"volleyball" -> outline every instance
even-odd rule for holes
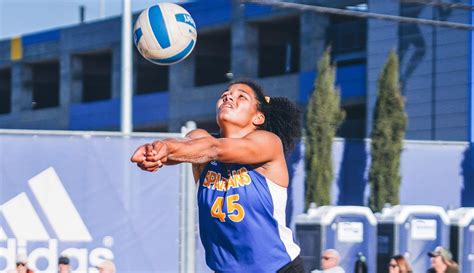
[[[142,56],[153,63],[160,65],[171,65],[179,62],[186,58],[192,51],[196,43],[197,37],[196,25],[190,14],[182,7],[173,3],[160,3],[150,7],[141,12],[134,26],[133,36],[135,45]]]

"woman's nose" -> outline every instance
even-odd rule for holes
[[[224,102],[229,101],[233,102],[231,101],[233,101],[233,97],[229,94],[225,96],[223,100]]]

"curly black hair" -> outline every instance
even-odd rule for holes
[[[283,144],[285,155],[292,151],[297,140],[301,135],[300,122],[300,111],[296,105],[288,99],[284,97],[268,97],[266,96],[262,87],[254,81],[249,79],[239,79],[229,83],[229,86],[236,84],[244,84],[250,87],[255,93],[258,101],[257,110],[263,113],[265,117],[265,122],[257,128],[274,133],[280,138]]]

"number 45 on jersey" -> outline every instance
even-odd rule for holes
[[[239,194],[234,194],[226,197],[226,205],[227,210],[226,211],[223,209],[224,205],[224,197],[217,197],[212,206],[211,211],[211,216],[217,218],[223,223],[227,217],[234,222],[238,222],[242,221],[245,215],[244,208],[236,201],[239,201]]]

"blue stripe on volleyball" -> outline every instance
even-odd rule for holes
[[[155,4],[155,6],[150,7],[148,12],[149,22],[153,32],[160,46],[164,49],[170,47],[171,44],[162,12],[159,6]]]
[[[175,17],[178,22],[182,22],[187,24],[193,27],[194,28],[196,28],[194,21],[190,15],[188,14],[175,14]]]
[[[153,61],[159,64],[170,64],[175,62],[183,58],[188,54],[190,53],[194,46],[194,40],[191,40],[191,41],[185,49],[173,56],[165,59],[150,59]]]
[[[137,46],[143,34],[141,28],[137,28],[134,33],[134,40],[135,46]]]

